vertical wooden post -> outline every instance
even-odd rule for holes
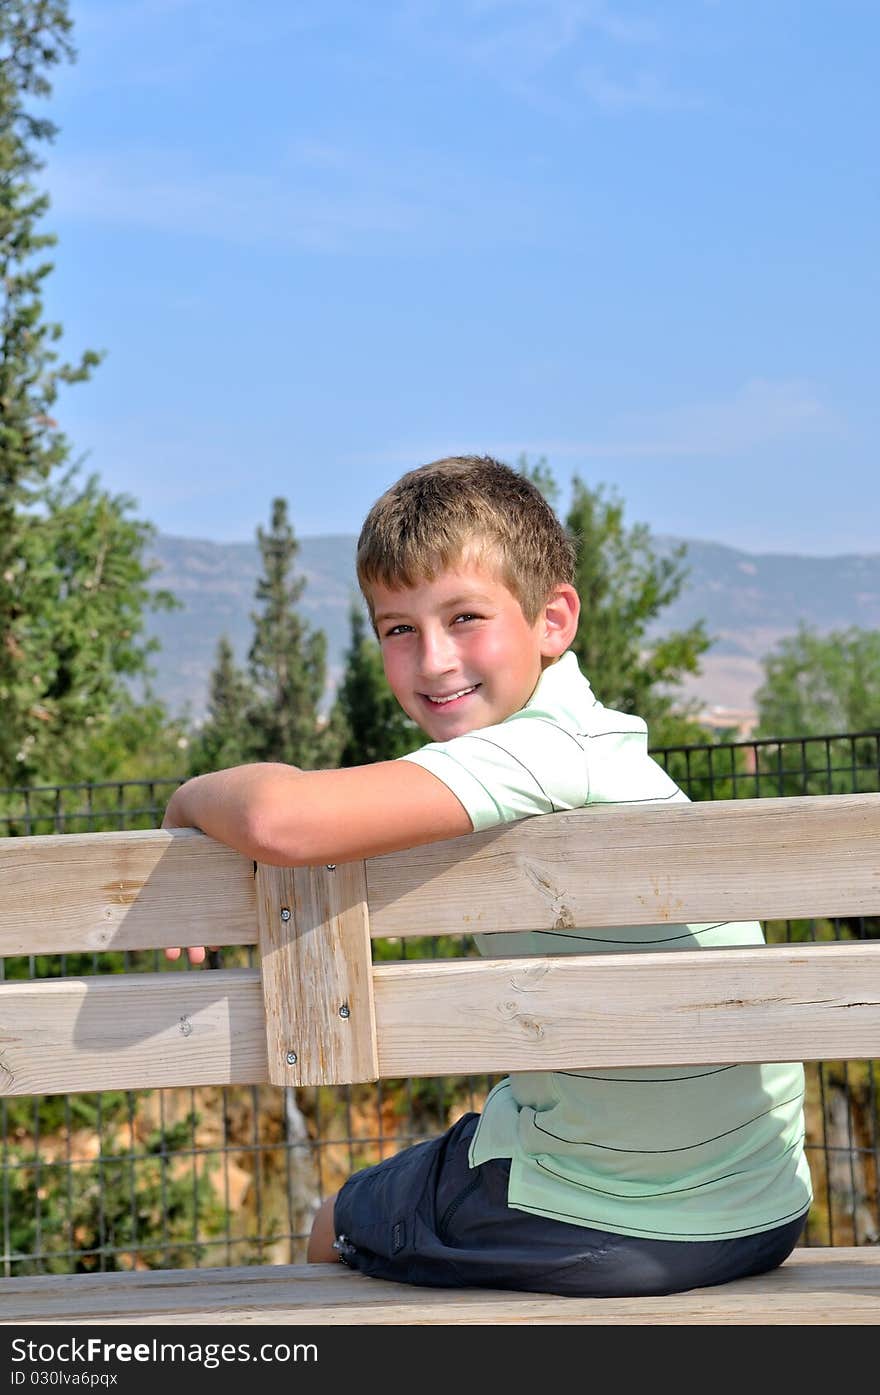
[[[270,1082],[286,1086],[371,1081],[379,1078],[365,868],[363,861],[324,867],[283,868],[258,864],[256,880],[257,914]]]

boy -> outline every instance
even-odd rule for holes
[[[374,504],[360,534],[356,565],[393,694],[430,742],[402,759],[352,769],[306,772],[267,763],[199,776],[179,788],[168,804],[164,826],[192,825],[264,863],[308,865],[365,858],[536,814],[600,803],[687,798],[648,755],[644,721],[603,708],[569,650],[580,619],[572,543],[539,491],[517,472],[491,459],[460,456],[409,471]],[[316,1215],[307,1255],[311,1261],[341,1260],[369,1274],[425,1285],[502,1287],[599,1297],[656,1294],[713,1284],[778,1266],[797,1244],[812,1196],[803,1147],[803,1072],[800,1064],[517,1073],[492,1089],[481,1115],[467,1114],[444,1135],[355,1174]],[[480,937],[482,953],[554,954],[761,943],[757,922],[560,931]]]

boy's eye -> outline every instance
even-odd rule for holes
[[[389,628],[385,633],[384,638],[389,638],[412,629],[412,627],[404,623],[400,623]],[[480,617],[474,613],[466,612],[455,616],[454,623],[479,619]]]

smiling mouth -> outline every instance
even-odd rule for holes
[[[437,709],[450,708],[458,704],[478,689],[482,685],[478,684],[461,690],[454,694],[441,698],[435,698],[423,693],[422,695],[425,700],[432,708]]]

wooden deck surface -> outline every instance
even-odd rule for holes
[[[224,1324],[345,1325],[506,1324],[676,1324],[827,1325],[880,1324],[880,1245],[854,1248],[798,1248],[781,1269],[764,1276],[667,1297],[615,1299],[565,1299],[549,1295],[497,1291],[424,1289],[369,1279],[337,1265],[276,1266],[93,1275],[39,1276],[0,1280],[0,1323],[21,1325],[62,1324],[204,1324],[222,1320]]]

